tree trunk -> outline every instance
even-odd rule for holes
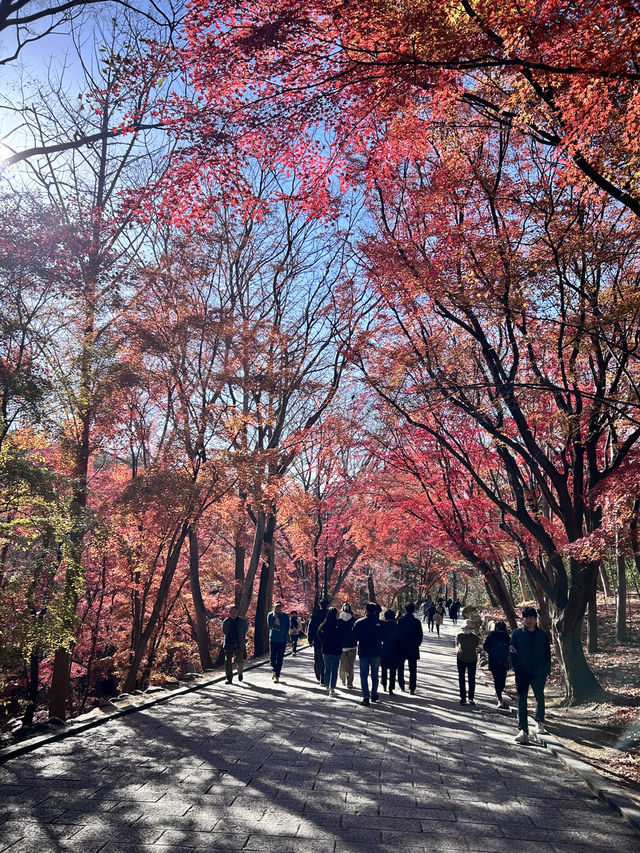
[[[341,570],[335,584],[330,593],[330,597],[331,601],[335,601],[345,580],[348,576],[361,555],[364,551],[364,547],[360,547],[354,554],[347,565]]]
[[[194,608],[195,623],[194,625],[196,640],[201,666],[203,670],[213,669],[213,663],[210,652],[207,625],[207,615],[201,589],[199,570],[199,546],[197,532],[194,528],[189,528],[189,572],[191,592]]]
[[[506,587],[500,571],[496,569],[496,572],[489,574],[486,578],[494,593],[511,629],[514,631],[518,624],[518,620],[513,600]]]
[[[168,596],[178,563],[182,547],[189,531],[189,527],[185,521],[172,543],[167,554],[165,566],[152,611],[147,624],[141,634],[132,656],[130,667],[124,682],[123,688],[124,692],[132,692],[136,689],[139,669],[149,641],[155,629]]]
[[[367,577],[367,581],[369,597],[369,602],[376,602],[376,596],[373,577],[372,573],[368,573]]]
[[[256,518],[256,524],[251,555],[238,606],[239,615],[245,618],[253,595],[253,588],[264,540],[267,519],[263,510],[258,510]]]
[[[525,574],[524,569],[520,560],[518,562],[518,577],[520,586],[521,596],[521,601],[523,602],[528,600],[528,592],[526,588],[525,578]]]
[[[499,608],[499,603],[495,595],[491,586],[486,577],[483,578],[484,581],[485,591],[488,597],[491,608]]]
[[[238,607],[241,601],[245,580],[245,565],[246,549],[238,537],[234,544],[234,577],[235,581],[234,588],[234,604]]]
[[[31,652],[30,661],[29,686],[27,696],[28,703],[24,713],[22,722],[24,726],[29,726],[32,724],[34,715],[37,707],[38,690],[39,682],[39,664],[40,654],[38,650]]]
[[[606,598],[610,598],[613,593],[610,580],[603,560],[601,560],[599,564],[599,572],[603,591]]]
[[[258,597],[256,608],[254,628],[254,650],[256,656],[260,656],[266,653],[269,647],[267,616],[271,608],[268,598],[270,566],[267,560],[264,560],[261,567]]]
[[[620,643],[624,642],[628,639],[626,620],[627,598],[627,582],[626,559],[623,548],[622,550],[617,542],[616,565],[616,580],[617,584],[616,597],[616,642]]]
[[[71,651],[61,648],[55,651],[51,687],[49,699],[49,716],[61,719],[66,719],[67,707],[70,691]]]
[[[500,567],[490,565],[476,555],[472,550],[458,546],[460,551],[481,573],[492,604],[501,608],[512,630],[517,627],[517,618],[513,601],[505,586]]]
[[[587,616],[587,651],[590,653],[596,653],[598,650],[598,637],[597,614],[597,585],[595,582],[588,605]],[[597,582],[597,575],[595,579]]]
[[[273,537],[275,529],[276,519],[275,514],[269,514],[264,534],[263,545],[265,552],[265,558],[262,563],[254,626],[254,648],[256,657],[265,654],[269,648],[268,635],[267,616],[271,608],[271,601],[270,597],[273,587],[273,580],[274,562],[271,553],[273,546]]]
[[[583,618],[578,619],[573,625],[563,624],[562,614],[558,620],[554,620],[552,629],[556,654],[563,673],[565,684],[565,702],[569,705],[575,705],[590,700],[603,699],[604,692],[590,668],[586,660],[582,643],[582,636]]]

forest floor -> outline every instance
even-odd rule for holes
[[[559,667],[555,663],[545,691],[547,702],[547,721],[550,732],[564,745],[603,776],[621,788],[640,806],[640,597],[630,595],[628,615],[628,640],[624,643],[615,643],[615,612],[613,599],[598,601],[598,653],[587,654],[588,662],[606,693],[603,701],[567,707],[562,704],[564,689]],[[507,684],[507,689],[515,699],[515,687],[512,674]]]

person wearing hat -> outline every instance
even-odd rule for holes
[[[551,669],[550,639],[547,633],[537,626],[537,610],[531,606],[525,606],[521,612],[523,625],[512,633],[510,647],[511,664],[514,670],[518,700],[518,734],[515,739],[515,743],[526,744],[529,740],[528,717],[527,706],[529,687],[533,690],[536,702],[535,718],[537,734],[545,734],[545,706],[544,691],[545,683]]]
[[[497,707],[505,709],[509,707],[507,702],[503,699],[503,695],[509,663],[509,652],[510,638],[505,621],[497,621],[493,630],[488,633],[483,644],[484,649],[488,655],[488,666],[493,678],[497,699]]]
[[[469,704],[474,705],[477,659],[477,650],[480,642],[479,638],[473,631],[473,624],[471,620],[467,620],[462,631],[456,635],[456,653],[459,682],[460,700],[461,705],[467,704],[466,678],[468,677],[468,698]]]
[[[272,670],[272,678],[275,682],[279,682],[280,675],[284,658],[285,650],[290,627],[290,619],[288,614],[283,611],[282,601],[276,601],[274,604],[274,610],[267,615],[267,622],[269,629],[270,655],[270,659]]]

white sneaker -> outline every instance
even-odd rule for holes
[[[520,730],[518,734],[514,739],[515,743],[522,744],[528,744],[529,740],[528,733],[522,730]]]
[[[497,708],[501,709],[502,707],[503,709],[503,704],[502,700],[497,700]]]
[[[536,724],[536,734],[540,735],[543,734],[548,734],[548,731],[542,721],[537,721]]]

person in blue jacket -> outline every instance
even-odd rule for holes
[[[523,626],[515,630],[511,636],[510,651],[511,664],[515,675],[518,698],[518,724],[519,732],[515,739],[518,744],[526,744],[529,740],[527,705],[529,686],[533,691],[536,702],[535,718],[537,734],[546,733],[544,687],[551,668],[550,640],[548,634],[537,626],[537,610],[531,606],[526,606],[521,610]]]
[[[497,621],[493,630],[488,633],[482,646],[488,655],[488,666],[493,678],[497,699],[497,708],[508,708],[508,703],[503,699],[503,695],[509,663],[509,656],[510,638],[505,621]]]
[[[272,670],[272,678],[275,682],[279,682],[280,675],[284,658],[285,650],[290,627],[290,619],[288,614],[283,611],[282,602],[276,601],[274,605],[274,610],[267,615],[267,623],[269,628],[270,658]]]

